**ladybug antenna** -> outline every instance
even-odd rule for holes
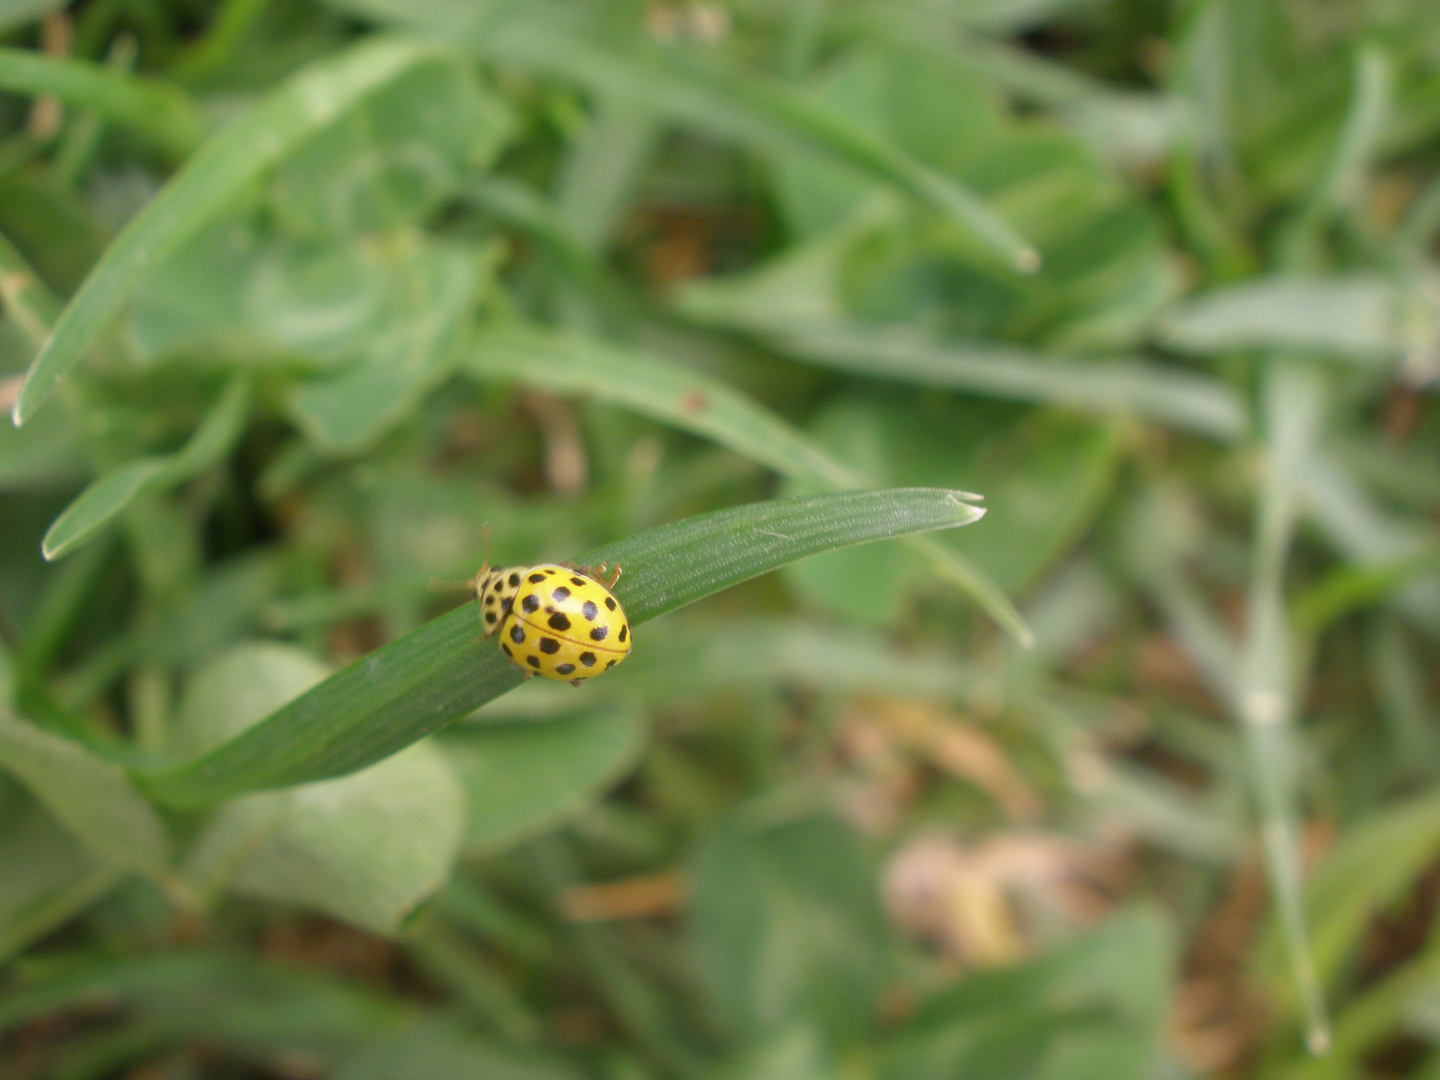
[[[491,536],[490,526],[488,520],[481,525],[481,534],[484,546],[484,563],[472,580],[464,584],[479,597],[481,585],[490,568]]]
[[[433,577],[429,580],[428,587],[433,591],[443,591],[447,592],[461,590],[473,591],[475,584],[475,579],[460,580],[456,579],[448,579]]]
[[[481,532],[485,549],[485,563],[473,578],[464,580],[446,579],[435,577],[430,578],[429,586],[432,590],[441,591],[465,590],[478,593],[480,585],[490,568],[490,528],[488,521],[482,524]]]

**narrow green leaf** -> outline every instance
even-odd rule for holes
[[[475,609],[467,603],[353,664],[214,751],[186,764],[141,770],[139,782],[159,799],[175,805],[203,805],[250,791],[340,775],[373,763],[517,686],[524,677],[481,632]],[[615,590],[633,626],[804,556],[859,543],[969,524],[984,514],[959,492],[914,488],[840,493],[752,504],[663,525],[580,556],[585,565],[604,562],[625,568]]]
[[[155,875],[164,871],[168,855],[168,844],[162,823],[150,804],[139,794],[120,766],[103,760],[79,744],[0,711],[0,766],[24,783],[41,803],[96,854],[109,863]]]
[[[26,259],[5,236],[0,235],[0,303],[5,314],[31,343],[38,348],[43,342],[60,310],[59,303]]]
[[[355,982],[313,973],[271,960],[252,959],[235,950],[210,949],[192,943],[181,952],[154,948],[115,960],[91,954],[79,963],[55,963],[20,986],[10,986],[0,1002],[0,1029],[12,1030],[31,1019],[93,1009],[96,1002],[107,1002],[141,1024],[138,1028],[118,1029],[124,1038],[153,1031],[159,1023],[167,1038],[240,1048],[248,1061],[262,1053],[307,1054],[307,1060],[326,1061],[335,1052],[363,1045],[393,1027],[413,1028],[415,1017],[393,999],[373,989],[360,989]],[[75,1075],[96,1076],[98,1072],[88,1069]]]
[[[1189,353],[1210,354],[1259,349],[1304,350],[1369,364],[1398,357],[1402,345],[1398,320],[1405,297],[1403,290],[1372,274],[1325,278],[1280,277],[1256,280],[1203,294],[1170,313],[1161,323],[1161,341],[1170,347]]]
[[[579,393],[633,409],[658,421],[698,434],[762,463],[788,478],[832,488],[864,487],[875,481],[856,472],[788,423],[742,396],[720,380],[633,348],[616,347],[586,338],[521,327],[504,327],[481,332],[466,369],[482,378],[524,381],[551,392]],[[992,618],[1028,647],[1032,634],[1004,592],[967,559],[930,538],[910,538],[905,542],[928,559],[942,577],[969,593]]]
[[[1343,977],[1364,935],[1372,926],[1375,913],[1401,901],[1429,867],[1440,850],[1440,796],[1426,792],[1374,810],[1353,825],[1308,877],[1305,910],[1314,927],[1313,950],[1320,978],[1330,986]],[[1289,958],[1278,926],[1270,928],[1259,950],[1261,969],[1278,980]]]
[[[109,247],[59,317],[27,375],[13,410],[15,423],[23,423],[76,362],[127,298],[131,282],[144,267],[155,262],[246,191],[266,170],[364,96],[433,54],[433,47],[391,39],[372,39],[300,72],[265,99],[262,103],[207,141],[149,204],[138,213]]]
[[[625,101],[645,110],[782,152],[816,151],[838,159],[944,213],[1018,271],[1029,274],[1040,268],[1039,252],[973,192],[915,160],[889,142],[866,131],[843,114],[753,70],[742,72],[721,67],[696,52],[673,53],[657,49],[611,51],[567,33],[567,20],[553,12],[538,15],[529,4],[518,14],[473,38],[474,47],[492,59],[519,64],[581,84],[607,98]]]
[[[523,381],[557,393],[582,394],[632,409],[661,422],[707,437],[788,477],[844,488],[865,486],[865,479],[830,455],[794,427],[711,376],[633,348],[613,347],[592,339],[521,327],[505,327],[480,331],[466,366],[470,373],[490,380]]]
[[[249,406],[250,388],[247,380],[238,377],[230,383],[217,403],[186,445],[175,454],[137,459],[118,467],[95,480],[64,510],[47,531],[42,543],[44,558],[54,560],[87,540],[131,503],[143,490],[179,483],[209,468],[229,450],[241,433]]]
[[[1284,577],[1299,511],[1299,478],[1316,448],[1327,389],[1317,368],[1300,362],[1276,359],[1266,371],[1265,402],[1267,422],[1266,468],[1259,494],[1254,551],[1247,591],[1247,631],[1238,657],[1237,712],[1245,734],[1266,868],[1293,978],[1303,1006],[1307,1043],[1313,1053],[1322,1053],[1330,1039],[1329,1018],[1306,922],[1299,852],[1300,790],[1294,723],[1300,705],[1295,688],[1295,656],[1284,597]]]
[[[1138,360],[1096,360],[1074,357],[1046,357],[999,344],[941,344],[893,332],[855,328],[779,331],[777,348],[797,359],[875,377],[944,388],[982,395],[1075,408],[1103,415],[1126,414],[1229,441],[1244,433],[1248,425],[1244,402],[1234,390],[1217,380]]]
[[[48,530],[42,542],[42,553],[47,560],[53,560],[90,537],[132,501],[141,492],[152,485],[165,473],[166,459],[159,457],[146,457],[129,462],[112,470],[94,481],[65,509]]]
[[[19,49],[0,47],[0,89],[31,95],[47,94],[128,128],[171,157],[180,160],[192,152],[205,136],[206,125],[190,99],[174,85],[147,79],[106,66]]]

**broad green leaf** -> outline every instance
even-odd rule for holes
[[[468,603],[358,661],[196,762],[140,769],[140,782],[160,799],[178,805],[206,804],[249,791],[341,775],[379,760],[519,685],[524,675],[489,641],[481,639],[475,611]],[[656,528],[579,556],[584,566],[604,562],[626,569],[615,590],[633,626],[799,558],[843,546],[972,523],[984,513],[965,501],[964,493],[933,489],[899,489],[835,494],[762,503],[716,512]]]
[[[876,1074],[886,1080],[941,1080],[959,1075],[984,1080],[1007,1080],[1012,1077],[1141,1079],[1148,1076],[1159,1046],[1173,979],[1176,948],[1171,928],[1157,912],[1134,908],[1058,949],[1010,967],[975,972],[920,1004],[904,1026],[881,1046]]]
[[[103,760],[78,743],[0,711],[0,766],[24,784],[41,804],[96,855],[107,863],[157,876],[165,871],[169,847],[163,824],[152,806],[141,796],[119,765]]]
[[[41,550],[47,559],[55,559],[89,539],[144,491],[163,485],[177,484],[212,466],[227,452],[241,434],[250,404],[250,385],[246,379],[233,380],[187,444],[175,454],[136,459],[107,473],[90,484],[57,518],[44,537]]]
[[[839,1080],[844,1074],[833,1060],[834,1051],[812,1024],[800,1018],[771,1037],[747,1040],[740,1052],[727,1061],[715,1075],[715,1080]]]
[[[633,765],[642,748],[646,729],[639,711],[631,705],[616,703],[539,723],[529,721],[453,726],[439,744],[467,790],[469,811],[465,842],[467,853],[487,853],[517,842],[572,815],[597,797]]]
[[[447,880],[463,833],[464,795],[450,766],[432,745],[417,745],[349,776],[229,801],[206,827],[188,861],[186,876],[205,893],[220,887],[322,911],[378,933],[394,933],[411,910]],[[307,654],[288,646],[252,643],[222,654],[194,675],[182,704],[179,735],[182,747],[198,753],[238,734],[282,704],[324,679],[330,669]]]
[[[1024,589],[1077,543],[1114,487],[1125,444],[1118,428],[1049,417],[1027,418],[1003,436],[985,441],[974,464],[974,473],[994,496],[993,513],[1004,523],[976,542],[972,535],[960,547],[986,574],[1008,592]]]
[[[833,819],[815,819],[769,827],[749,822],[742,813],[720,823],[695,856],[693,895],[689,914],[702,969],[726,1020],[748,1038],[775,1032],[802,1018],[845,1042],[874,1022],[884,973],[884,927],[871,862],[857,833]]]
[[[289,406],[296,420],[323,453],[357,453],[412,412],[420,401],[460,364],[460,344],[469,326],[468,317],[499,263],[500,249],[495,244],[481,252],[467,245],[431,243],[419,245],[394,267],[389,318],[374,338],[366,343],[356,366],[329,378],[300,384],[292,393]]]
[[[425,299],[402,288],[417,283],[403,272],[407,259],[426,258],[433,245],[421,234],[407,228],[362,239],[299,239],[275,233],[260,215],[247,212],[238,221],[228,216],[202,229],[145,274],[132,310],[126,341],[145,361],[175,362],[195,353],[219,356],[236,367],[327,372],[355,362],[369,344],[411,316]]]
[[[129,296],[131,283],[144,266],[155,263],[250,189],[251,185],[288,153],[368,94],[434,55],[434,47],[403,41],[373,38],[300,72],[249,112],[207,141],[154,199],[127,224],[64,309],[28,373],[14,407],[14,422],[23,423],[71,368]]]
[[[91,111],[108,120],[127,127],[173,158],[180,159],[191,153],[206,134],[206,125],[190,99],[173,84],[155,81],[101,65],[24,50],[0,47],[0,89],[30,95],[50,94],[71,105]],[[6,20],[4,10],[0,7],[0,25]]]
[[[345,238],[424,223],[471,176],[487,171],[510,136],[515,123],[506,105],[481,88],[469,66],[447,58],[417,65],[367,96],[353,109],[311,137],[278,167],[267,200],[283,230],[297,236],[327,235]]]
[[[461,847],[465,818],[464,792],[445,758],[430,744],[416,744],[360,771],[341,778],[300,785],[286,791],[245,796],[224,805],[200,839],[185,873],[210,889],[220,884],[229,890],[320,911],[376,933],[394,934],[418,905],[446,883]]]

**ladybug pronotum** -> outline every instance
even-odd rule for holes
[[[596,580],[606,572],[604,566],[590,572],[558,564],[543,564],[527,568],[516,566],[481,570],[473,582],[487,638],[498,633],[502,651],[525,672],[577,685],[612,668],[627,656],[631,646],[628,619],[610,590],[621,572],[617,565],[607,581]]]

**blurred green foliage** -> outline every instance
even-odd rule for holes
[[[0,396],[23,424],[0,426],[0,1072],[18,1078],[326,1076],[739,1080],[1440,1076],[1440,935],[1435,934],[1440,748],[1440,7],[1425,0],[527,0],[0,0]],[[624,667],[580,689],[521,678],[434,579],[467,578],[485,560],[616,560],[638,642]]]

